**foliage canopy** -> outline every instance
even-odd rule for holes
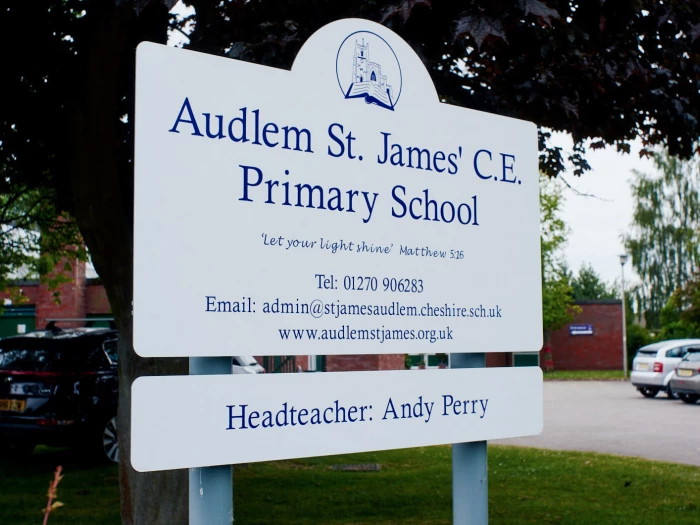
[[[168,17],[164,6],[171,7],[174,1],[5,0],[2,10],[3,30],[0,41],[5,49],[20,50],[5,57],[3,86],[10,104],[4,106],[0,123],[0,158],[5,172],[19,174],[24,181],[57,187],[61,210],[74,207],[70,193],[70,170],[79,161],[74,136],[93,128],[80,111],[87,104],[104,102],[102,125],[114,127],[120,172],[130,173],[131,143],[131,112],[133,101],[133,49],[143,39],[164,41],[168,24],[189,36],[188,48],[288,69],[300,47],[313,32],[330,21],[350,16],[379,21],[396,31],[412,45],[428,67],[441,98],[453,104],[534,121],[545,129],[571,132],[576,145],[570,155],[578,174],[588,167],[583,154],[585,145],[595,148],[610,144],[629,152],[629,142],[639,136],[647,147],[664,143],[672,154],[690,158],[700,129],[700,4],[697,0],[645,0],[572,2],[568,0],[514,0],[455,2],[432,0],[318,2],[307,0],[293,2],[185,0],[196,11],[190,17]],[[550,176],[562,171],[566,158],[560,148],[549,146],[549,131],[540,135],[541,169]],[[99,45],[119,37],[119,46],[108,52]],[[100,63],[115,68],[114,75],[99,75]]]
[[[571,277],[571,284],[574,300],[592,300],[615,299],[617,295],[614,289],[602,280],[591,264],[583,264],[579,270],[577,275]]]
[[[636,172],[632,187],[635,204],[631,234],[625,238],[626,247],[632,256],[632,264],[642,280],[636,294],[636,302],[640,311],[645,315],[647,327],[660,328],[660,312],[675,291],[684,287],[698,267],[700,260],[700,163],[699,157],[684,161],[665,152],[658,152],[653,155],[658,174]]]
[[[562,257],[562,250],[566,240],[568,229],[560,215],[563,202],[561,188],[553,181],[542,178],[540,184],[540,215],[541,237],[542,279],[543,326],[545,335],[554,331],[572,320],[578,308],[572,304],[574,299],[573,290],[568,273]]]
[[[23,184],[12,184],[12,192],[0,194],[0,290],[9,290],[13,301],[21,303],[26,299],[13,284],[18,280],[27,279],[39,279],[54,290],[62,283],[70,281],[66,273],[70,271],[72,260],[86,260],[87,255],[83,242],[76,224],[68,215],[57,213],[48,188],[30,188]],[[57,302],[61,300],[56,290],[54,294]],[[63,267],[58,267],[59,263],[63,263]]]

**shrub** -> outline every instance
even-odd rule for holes
[[[700,336],[700,328],[696,324],[681,320],[669,323],[662,327],[656,339],[659,341],[671,339],[696,338]]]
[[[648,329],[642,326],[635,324],[629,324],[627,327],[626,339],[627,349],[628,369],[631,370],[632,360],[633,360],[637,350],[643,346],[651,343],[652,339],[651,335]]]

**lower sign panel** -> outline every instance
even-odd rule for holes
[[[250,375],[141,377],[132,384],[131,462],[138,472],[264,461],[486,440],[540,434],[543,424],[543,400],[542,371],[537,367],[510,368]]]

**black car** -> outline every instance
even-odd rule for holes
[[[31,453],[37,444],[60,446],[76,446],[91,450],[106,460],[118,461],[118,448],[116,420],[118,393],[117,352],[118,331],[109,329],[77,328],[46,330],[0,340],[0,451],[6,456],[17,456]]]

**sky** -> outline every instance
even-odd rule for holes
[[[591,264],[604,281],[612,283],[621,279],[621,269],[619,255],[625,253],[621,236],[629,232],[634,207],[630,184],[634,170],[650,173],[656,172],[652,160],[639,157],[640,143],[634,142],[630,154],[620,154],[613,148],[587,152],[586,158],[593,169],[580,177],[564,173],[563,178],[574,190],[564,187],[565,202],[562,217],[570,229],[568,241],[564,251],[569,267],[576,273],[584,262]],[[571,151],[571,140],[567,135],[559,134],[555,143]],[[638,277],[633,272],[630,259],[625,266],[625,281],[638,281]]]

